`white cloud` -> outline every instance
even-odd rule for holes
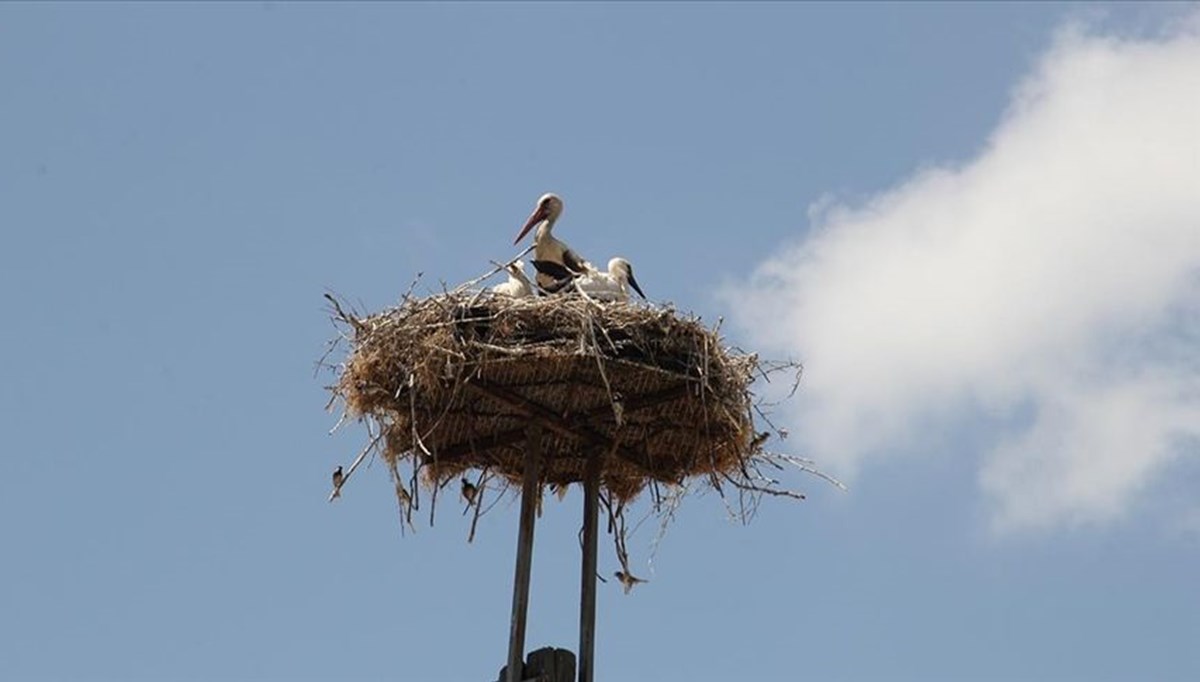
[[[1196,14],[1154,40],[1121,40],[1075,28],[1063,31],[1032,74],[1016,90],[1009,110],[978,156],[958,167],[923,170],[893,189],[854,206],[822,201],[811,213],[813,226],[807,237],[764,262],[739,293],[734,319],[764,352],[787,353],[806,362],[805,384],[795,403],[798,435],[817,460],[847,476],[876,459],[930,445],[929,434],[946,433],[982,416],[1007,426],[981,455],[980,483],[998,529],[1045,528],[1107,522],[1120,517],[1176,457],[1196,456],[1200,427],[1200,34]]]

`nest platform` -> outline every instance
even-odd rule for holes
[[[652,483],[683,484],[692,477],[707,477],[717,486],[721,480],[746,480],[764,437],[756,435],[749,386],[758,367],[756,357],[725,348],[718,334],[693,317],[682,316],[669,308],[654,308],[621,302],[599,303],[576,295],[515,299],[478,291],[408,298],[399,306],[361,319],[339,313],[348,326],[350,349],[332,391],[344,402],[347,416],[366,418],[377,426],[384,456],[395,472],[398,461],[410,460],[426,485],[436,486],[474,469],[519,484],[523,474],[526,434],[532,424],[542,433],[541,485],[564,486],[581,481],[589,454],[601,456],[601,487],[614,501],[627,502]]]

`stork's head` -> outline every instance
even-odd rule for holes
[[[525,273],[525,263],[521,259],[507,265],[506,269],[509,274],[521,281],[527,281],[527,277]]]
[[[513,244],[519,243],[524,236],[535,226],[545,221],[553,222],[558,218],[563,209],[563,201],[556,194],[546,193],[538,201],[535,209],[526,222]]]
[[[620,257],[615,257],[610,260],[608,264],[608,273],[620,282],[626,283],[633,288],[636,293],[644,299],[646,298],[639,285],[634,277],[631,264],[625,259]]]

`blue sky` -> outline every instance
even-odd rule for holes
[[[418,270],[431,288],[472,278],[514,251],[511,240],[541,192],[565,197],[560,234],[594,260],[628,256],[648,296],[727,323],[732,343],[806,361],[809,379],[783,418],[800,450],[848,479],[848,494],[797,475],[807,503],[768,502],[751,526],[731,524],[713,496],[690,499],[649,565],[651,533],[629,544],[649,582],[631,595],[600,585],[598,679],[1187,680],[1200,676],[1200,508],[1196,506],[1198,236],[1193,170],[1199,172],[1196,11],[1187,5],[981,4],[0,4],[0,8],[0,281],[10,310],[0,328],[0,352],[9,362],[0,396],[6,474],[0,481],[0,678],[27,680],[272,680],[491,679],[505,658],[516,506],[490,514],[469,546],[466,521],[444,506],[435,527],[402,538],[385,470],[365,469],[336,506],[325,503],[330,469],[353,458],[365,435],[351,427],[334,436],[315,362],[332,333],[320,295],[329,288],[372,310],[395,301]],[[529,644],[576,647],[579,497],[549,506],[538,530]]]

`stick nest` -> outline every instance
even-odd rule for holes
[[[527,439],[532,432],[542,440],[538,503],[546,486],[563,495],[570,484],[582,482],[588,456],[600,457],[601,500],[607,509],[621,564],[628,569],[624,548],[626,504],[649,488],[653,508],[665,525],[693,482],[702,481],[726,499],[726,487],[735,489],[738,502],[732,513],[747,521],[764,494],[802,499],[804,495],[784,489],[763,471],[791,466],[839,484],[812,467],[811,461],[763,449],[770,435],[787,436],[771,424],[750,389],[753,380],[786,370],[799,380],[799,364],[766,362],[723,344],[718,331],[669,307],[646,307],[622,302],[602,303],[577,295],[517,299],[461,288],[423,298],[406,295],[399,306],[362,318],[345,312],[331,295],[334,320],[342,330],[350,351],[337,367],[331,405],[340,399],[346,409],[342,417],[365,421],[371,439],[345,475],[347,480],[367,454],[380,452],[391,472],[404,522],[410,525],[423,487],[434,495],[460,475],[478,520],[484,490],[520,491]],[[755,415],[772,430],[758,432]],[[467,473],[478,472],[468,484]]]
[[[352,417],[367,417],[380,426],[387,460],[415,459],[431,486],[456,477],[471,469],[486,470],[520,485],[527,428],[532,425],[543,427],[542,483],[559,486],[581,481],[588,454],[602,453],[602,486],[616,501],[630,501],[650,483],[682,484],[687,478],[737,475],[758,450],[749,387],[757,367],[756,357],[732,352],[699,319],[677,315],[673,310],[642,307],[625,303],[598,303],[579,297],[513,298],[469,291],[415,299],[362,320],[346,317],[353,331],[351,349],[334,389]]]

